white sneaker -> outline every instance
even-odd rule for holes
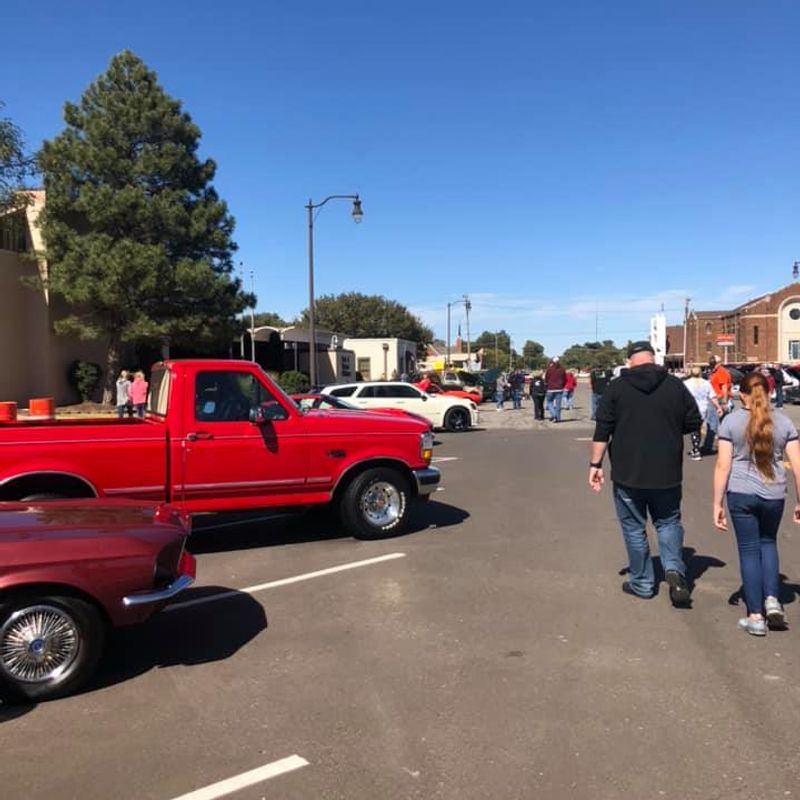
[[[765,607],[767,620],[771,628],[782,629],[786,628],[786,619],[784,610],[777,598],[771,596],[766,598],[765,603]]]
[[[765,636],[767,633],[767,627],[765,619],[754,620],[749,617],[739,619],[738,624],[739,628],[754,636]]]

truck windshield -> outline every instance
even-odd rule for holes
[[[148,397],[147,412],[166,417],[168,405],[170,379],[170,372],[167,368],[160,367],[152,371]]]

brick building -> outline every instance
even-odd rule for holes
[[[690,310],[683,325],[668,326],[667,333],[669,344],[667,362],[676,365],[684,362],[688,365],[708,362],[710,354],[717,354],[728,362],[775,362],[788,363],[800,361],[800,284],[795,274],[795,282],[767,294],[748,301],[733,309],[709,311]]]

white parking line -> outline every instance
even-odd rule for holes
[[[268,589],[304,581],[319,577],[383,562],[405,557],[406,553],[396,552],[381,556],[340,565],[265,583],[244,588],[240,590],[227,591],[172,604],[164,608],[164,612],[173,611],[200,604],[236,596],[242,593],[252,594]]]
[[[442,457],[433,457],[432,460],[433,463],[437,463],[442,462],[459,460],[459,457],[449,456],[444,456]]]
[[[214,800],[285,773],[307,766],[309,762],[297,755],[292,756],[270,763],[263,766],[177,797],[173,800]]]

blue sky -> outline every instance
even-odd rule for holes
[[[737,0],[625,0],[554,2],[407,1],[366,3],[170,0],[125,3],[5,0],[0,61],[0,98],[33,147],[61,130],[63,101],[76,99],[116,52],[130,47],[157,71],[167,92],[180,99],[204,132],[203,153],[218,161],[217,188],[237,219],[238,258],[254,273],[260,308],[292,316],[307,305],[305,202],[334,193],[361,193],[365,223],[352,225],[347,203],[329,203],[316,221],[317,294],[355,290],[386,295],[407,305],[444,336],[447,303],[468,293],[472,299],[471,332],[506,328],[520,347],[528,337],[542,342],[551,355],[595,336],[623,341],[647,334],[649,316],[663,305],[670,321],[680,321],[686,295],[696,308],[725,307],[789,282],[792,262],[800,257],[800,4],[790,0],[756,3]],[[454,330],[464,312],[453,308]]]

